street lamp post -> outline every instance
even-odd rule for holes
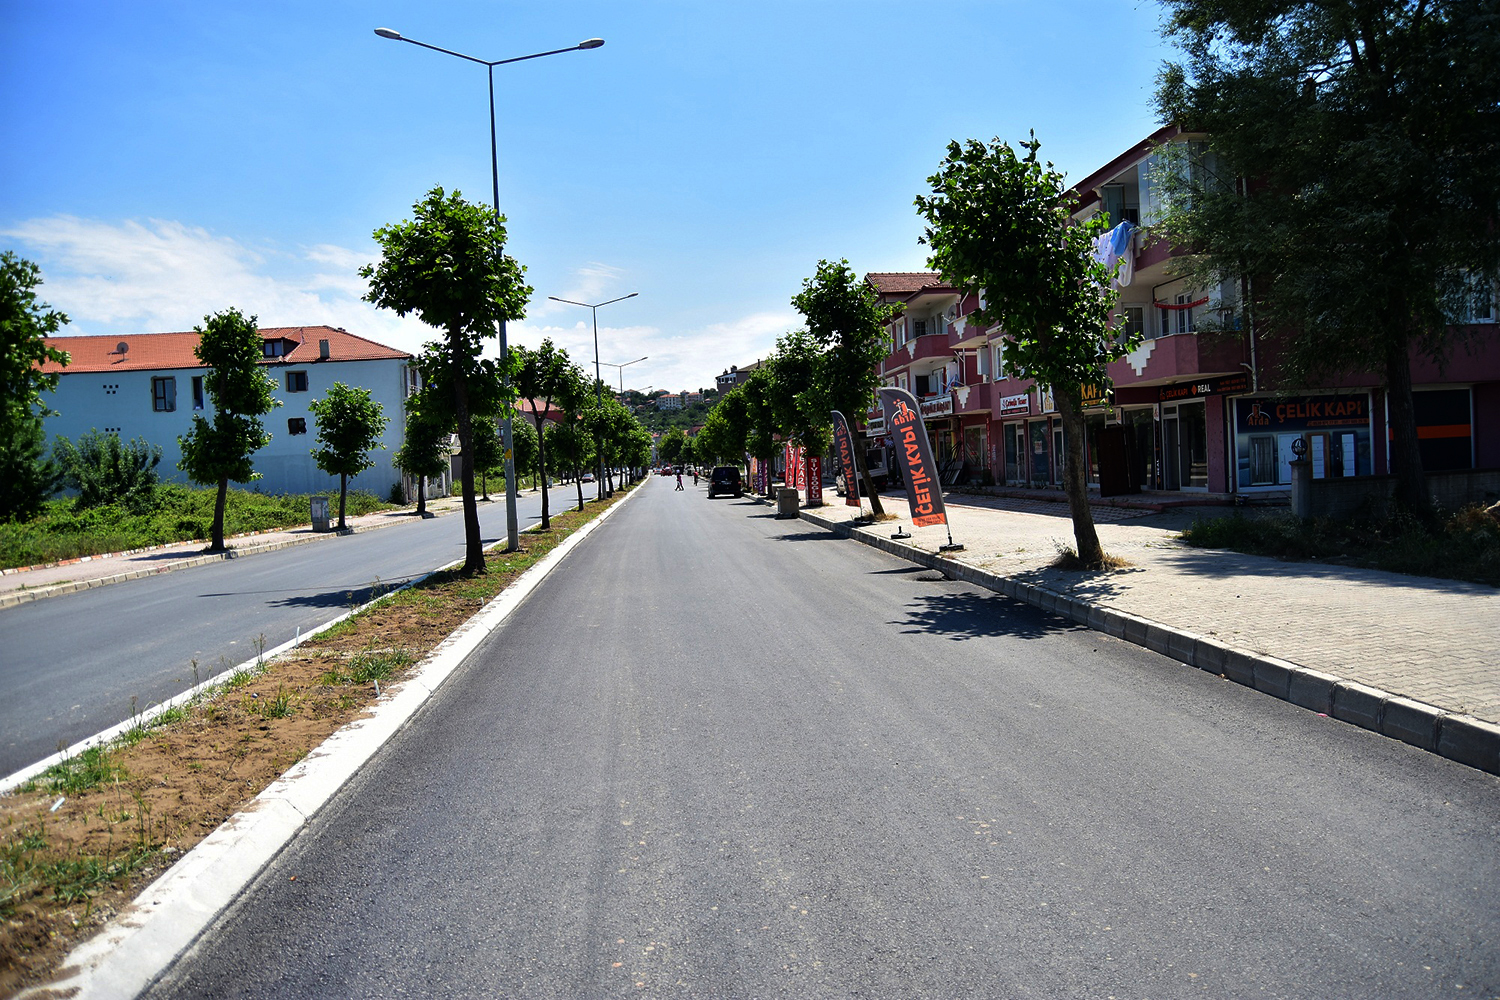
[[[598,349],[597,309],[603,306],[635,297],[639,294],[633,292],[626,295],[595,304],[586,303],[563,299],[555,296],[547,296],[550,300],[591,309],[593,322],[594,348],[596,371],[596,403],[602,412],[602,381]],[[597,467],[597,499],[603,499],[605,494],[604,487],[604,472],[602,448],[602,427],[596,437]]]
[[[619,382],[619,392],[623,396],[623,368],[649,359],[646,357],[642,357],[631,362],[621,363],[602,363],[606,366],[618,368]]]
[[[601,47],[605,41],[600,38],[588,39],[574,46],[505,59],[489,61],[406,37],[392,29],[381,27],[373,30],[382,38],[406,42],[486,66],[489,74],[489,103],[491,142],[493,207],[498,222],[500,215],[498,192],[498,164],[493,72],[496,66],[567,52]],[[501,435],[505,469],[507,510],[507,552],[519,549],[519,532],[511,414],[508,408],[501,421]],[[503,318],[498,321],[499,354],[503,373],[508,353],[506,322]],[[497,274],[501,269],[504,251],[502,246],[497,251]],[[503,386],[509,389],[509,375],[503,374]]]

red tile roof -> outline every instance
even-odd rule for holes
[[[43,365],[43,371],[76,373],[198,368],[204,367],[194,354],[200,336],[195,332],[107,336],[67,336],[47,338],[46,345],[68,352],[73,360],[65,367],[50,361]],[[264,328],[259,331],[263,339],[287,341],[287,349],[283,356],[264,358],[264,364],[306,364],[320,361],[320,340],[329,341],[329,362],[395,359],[410,359],[412,355],[327,325],[278,328]],[[117,348],[125,344],[128,351],[122,355]]]
[[[906,296],[930,287],[945,286],[941,274],[934,272],[899,272],[895,273],[867,273],[865,280],[874,287],[877,292],[883,295],[895,295]]]

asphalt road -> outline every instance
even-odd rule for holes
[[[193,660],[202,680],[256,656],[260,636],[269,650],[369,599],[374,585],[393,586],[464,556],[463,518],[457,513],[187,569],[0,609],[0,776],[8,775],[130,717],[132,713],[176,695],[194,683]],[[504,540],[506,528],[504,499],[479,506],[485,542]],[[517,515],[522,530],[540,520],[540,493],[520,492]],[[550,508],[556,512],[576,504],[576,486],[553,488]]]
[[[798,523],[773,520],[770,509],[653,481],[566,559],[324,811],[150,995],[155,998],[508,997],[1425,998],[1500,994],[1500,783],[1495,778],[1317,715]]]

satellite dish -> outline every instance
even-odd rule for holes
[[[118,342],[114,353],[118,354],[123,356],[128,353],[128,343],[121,341],[123,342]]]

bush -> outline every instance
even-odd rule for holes
[[[124,444],[118,434],[92,430],[79,437],[76,445],[65,438],[58,438],[53,447],[54,458],[61,471],[63,485],[78,490],[77,507],[88,508],[117,502],[133,512],[143,512],[149,507],[154,489],[159,479],[155,470],[162,458],[162,449],[138,437]]]
[[[0,567],[30,565],[96,554],[207,538],[211,528],[216,491],[163,482],[155,488],[148,510],[132,510],[118,502],[80,509],[72,500],[47,501],[38,517],[26,522],[0,523]],[[226,535],[304,525],[309,521],[309,495],[268,495],[232,488],[227,494],[224,529]],[[347,499],[348,516],[357,516],[390,506],[367,491],[349,491]]]

